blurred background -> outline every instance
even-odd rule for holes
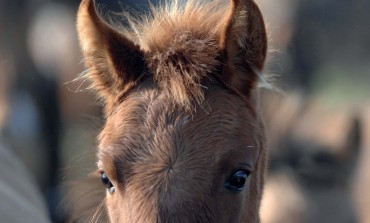
[[[370,83],[370,13],[370,0],[343,1],[333,0],[256,0],[263,12],[269,32],[270,48],[265,73],[274,77],[277,89],[263,90],[261,108],[266,120],[271,158],[261,213],[263,223],[349,223],[353,222],[370,223]],[[100,108],[96,104],[95,98],[84,89],[85,83],[72,82],[84,69],[75,31],[76,13],[80,1],[64,0],[0,0],[0,201],[0,215],[3,222],[65,222],[68,217],[63,206],[66,195],[65,184],[86,176],[95,169],[95,138],[103,122]],[[147,0],[97,0],[104,14],[125,10],[146,11]]]

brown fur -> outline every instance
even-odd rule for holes
[[[92,81],[92,88],[100,94],[106,105],[106,124],[99,137],[98,163],[100,169],[105,171],[116,189],[114,193],[107,193],[106,202],[110,222],[258,222],[266,160],[263,126],[256,110],[255,96],[258,72],[262,69],[266,54],[266,35],[262,17],[253,0],[234,0],[230,9],[219,1],[208,2],[191,0],[181,6],[178,0],[153,11],[153,16],[131,21],[131,27],[119,31],[106,24],[98,15],[91,0],[83,0],[78,15],[78,28],[81,45],[89,69],[85,76]],[[252,171],[244,190],[239,193],[232,193],[224,187],[224,182],[241,165]]]

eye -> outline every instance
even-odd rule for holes
[[[230,178],[226,180],[225,184],[225,188],[231,191],[235,192],[239,192],[243,190],[245,186],[246,181],[250,174],[250,171],[244,170],[236,170],[231,176]]]
[[[101,173],[101,180],[104,186],[108,189],[109,193],[111,193],[115,192],[115,188],[111,182],[107,175],[103,170]]]

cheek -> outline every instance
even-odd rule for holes
[[[109,218],[111,223],[137,223],[156,222],[156,218],[157,214],[155,212],[156,209],[154,203],[146,197],[143,197],[141,193],[136,193],[135,190],[131,190],[129,188],[123,193],[117,189],[113,195],[107,193],[106,197],[106,201]]]
[[[219,215],[217,218],[222,220],[219,222],[245,222],[242,220],[244,220],[248,210],[248,203],[250,199],[250,195],[252,192],[250,189],[251,183],[252,185],[251,178],[248,178],[244,190],[238,193],[229,192],[226,188],[222,193],[221,193],[217,199],[218,200],[222,200],[222,202],[217,202],[218,206],[217,209],[222,211],[218,211]],[[224,214],[227,213],[229,214]]]
[[[106,195],[106,206],[108,214],[110,221],[110,222],[114,223],[116,218],[116,216],[115,216],[113,211],[114,209],[115,204],[114,203],[113,198],[108,195]]]
[[[124,219],[123,214],[124,214],[122,210],[124,210],[122,206],[122,202],[119,202],[118,196],[115,196],[119,194],[110,195],[107,191],[106,200],[106,204],[109,218],[111,223],[115,223],[124,222],[123,219]]]

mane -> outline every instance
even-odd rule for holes
[[[224,1],[218,0],[210,1],[204,0],[198,1],[192,0],[186,1],[174,0],[164,2],[162,6],[156,7],[151,4],[151,14],[137,17],[127,13],[123,15],[129,25],[125,27],[119,27],[120,31],[135,43],[140,46],[141,50],[145,52],[148,66],[153,76],[154,81],[163,89],[168,90],[175,101],[184,106],[189,107],[193,101],[200,103],[204,100],[204,87],[202,84],[202,80],[210,75],[217,67],[219,63],[218,57],[220,53],[222,36],[228,16],[229,3]]]

